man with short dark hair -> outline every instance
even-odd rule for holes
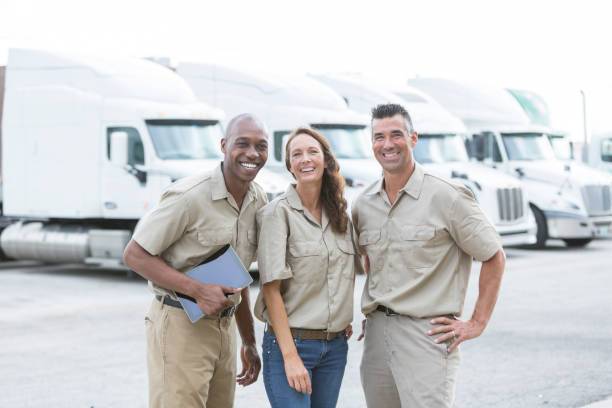
[[[238,384],[248,385],[256,381],[261,365],[256,348],[248,288],[232,288],[220,285],[206,285],[184,274],[226,245],[230,243],[247,268],[255,258],[257,243],[255,217],[257,210],[267,203],[264,191],[252,181],[267,159],[268,141],[263,125],[251,115],[244,114],[230,120],[221,148],[225,156],[219,167],[208,173],[187,177],[172,184],[163,195],[157,207],[141,221],[125,251],[124,258],[126,265],[147,279],[155,297],[145,319],[147,343],[147,361],[149,381],[149,407],[205,407],[220,408],[233,406],[236,377],[236,339],[234,313],[243,344],[241,349],[242,371],[238,376]],[[193,297],[206,317],[192,324],[175,296],[177,292]]]
[[[500,238],[478,206],[469,190],[463,186],[430,173],[413,159],[412,151],[418,140],[408,113],[401,105],[388,104],[375,107],[372,112],[372,149],[383,170],[383,177],[363,191],[351,208],[361,251],[366,257],[367,278],[362,298],[362,311],[367,318],[364,322],[365,345],[361,366],[361,377],[368,407],[451,407],[454,399],[454,385],[459,363],[458,344],[481,334],[489,321],[497,298],[505,263],[505,258]],[[471,320],[461,321],[456,319],[462,312],[473,257],[482,262],[479,285],[479,294]]]

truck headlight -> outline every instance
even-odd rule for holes
[[[551,201],[551,207],[558,210],[568,210],[573,212],[582,210],[581,209],[581,207],[577,204],[572,201],[562,197],[554,197]]]

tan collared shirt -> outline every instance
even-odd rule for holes
[[[305,209],[295,188],[292,184],[285,193],[260,210],[257,215],[258,231],[258,262],[261,285],[276,280],[281,280],[280,292],[286,309],[290,327],[308,329],[323,329],[334,332],[344,330],[352,322],[354,278],[356,270],[362,268],[353,238],[353,230],[350,221],[346,233],[335,233],[324,210],[321,224]],[[261,290],[255,304],[255,315],[264,322],[271,323]]]
[[[352,206],[353,220],[361,251],[369,257],[370,269],[362,297],[362,310],[365,315],[380,305],[388,307],[401,314],[419,318],[451,314],[459,316],[462,311],[471,268],[472,257],[482,262],[490,259],[501,247],[501,239],[480,208],[467,188],[432,174],[416,162],[414,171],[407,183],[399,192],[396,202],[392,206],[384,189],[384,178],[365,189]]]
[[[198,265],[226,244],[231,244],[247,269],[255,258],[257,242],[255,215],[257,211],[267,203],[267,198],[262,188],[252,181],[240,209],[231,195],[227,190],[223,176],[222,164],[209,173],[186,177],[170,185],[163,195],[158,205],[140,221],[134,234],[133,239],[152,255],[159,256],[172,267],[183,273]],[[155,294],[175,296],[173,292],[149,282],[149,287]]]

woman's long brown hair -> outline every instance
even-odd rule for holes
[[[322,149],[326,166],[323,173],[322,186],[320,196],[321,204],[327,215],[334,231],[341,233],[346,233],[348,224],[347,207],[346,199],[342,196],[345,184],[344,178],[339,174],[339,166],[327,140],[321,134],[315,130],[307,127],[299,127],[292,132],[285,146],[285,161],[287,169],[290,171],[290,145],[292,140],[300,134],[304,134],[312,137],[320,143]]]

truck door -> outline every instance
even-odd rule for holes
[[[140,133],[136,127],[126,126],[106,126],[105,131],[106,152],[102,175],[103,181],[102,202],[104,218],[131,219],[138,219],[150,208],[151,182],[146,172],[145,148]],[[127,163],[123,168],[111,162],[112,141],[114,132],[124,132],[127,136]]]

